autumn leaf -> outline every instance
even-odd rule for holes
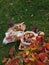
[[[34,57],[35,55],[36,59],[39,59],[39,55],[35,52],[34,53]]]
[[[42,53],[43,52],[39,53],[39,58],[42,60],[40,61],[44,61],[46,57],[46,54],[44,52]]]
[[[7,60],[8,59],[4,57],[2,60],[2,63],[5,63]]]
[[[45,43],[45,49],[46,47],[49,51],[49,43]]]
[[[35,61],[35,59],[31,57],[31,58],[28,59],[33,62]]]
[[[10,48],[9,55],[12,56],[14,55],[14,50],[15,50],[14,46]]]
[[[38,49],[38,44],[37,46],[34,42],[34,44],[30,44],[31,50],[35,50]]]
[[[46,52],[46,48],[44,46],[41,51],[42,52]]]
[[[19,65],[18,61],[21,59],[19,57],[15,57],[17,58],[9,59],[5,65]]]
[[[24,62],[27,63],[29,62],[29,58],[24,58]]]
[[[38,36],[36,37],[37,41],[38,42],[40,43],[43,42],[43,37],[42,36]]]
[[[44,65],[44,63],[40,61],[36,61],[35,64],[36,65]]]
[[[29,51],[26,51],[26,55],[29,55]]]

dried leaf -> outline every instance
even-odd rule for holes
[[[24,62],[27,63],[29,62],[29,58],[24,58]]]
[[[20,58],[19,57],[15,57],[17,58],[9,59],[5,65],[19,65],[19,63],[18,62]]]
[[[14,50],[15,50],[14,46],[10,48],[9,55],[12,56],[14,55]]]
[[[2,63],[5,63],[7,60],[8,59],[4,57],[2,60]]]
[[[40,61],[44,61],[46,57],[46,54],[44,52],[42,53],[43,52],[39,53],[39,58],[42,60]]]
[[[49,43],[45,43],[45,49],[46,47],[49,51]]]
[[[36,65],[44,65],[44,63],[40,61],[36,61],[35,64]]]

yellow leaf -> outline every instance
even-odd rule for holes
[[[26,55],[29,55],[29,51],[26,51]]]

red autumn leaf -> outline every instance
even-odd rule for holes
[[[31,43],[30,46],[31,47],[34,45]]]
[[[48,61],[44,63],[46,64],[44,65],[49,65],[49,61]]]
[[[41,51],[44,52],[46,52],[46,48],[44,46]]]
[[[38,59],[39,59],[39,55],[35,52],[34,51],[34,56]]]
[[[30,44],[30,47],[33,48],[38,49],[38,46],[34,43],[35,44]]]
[[[10,58],[7,62],[7,63],[4,64],[6,65],[11,65],[11,59]]]
[[[42,42],[43,42],[43,37],[39,36],[36,37],[38,43],[39,41],[39,43]]]
[[[27,55],[23,52],[20,52],[19,54],[24,57]]]
[[[36,65],[44,65],[44,63],[40,61],[36,61],[35,64]]]
[[[45,49],[46,47],[49,51],[49,43],[45,43]]]
[[[45,60],[46,56],[46,54],[45,53],[41,53],[40,52],[39,57],[43,62]]]
[[[18,57],[11,59],[9,59],[5,65],[19,65],[18,61],[19,61],[20,58],[16,58]]]
[[[33,62],[35,61],[35,59],[31,57],[31,58],[28,59]]]
[[[13,56],[14,54],[14,52],[15,48],[13,47],[11,47],[9,53],[10,56]]]
[[[29,62],[29,59],[28,58],[24,58],[24,62],[27,63]]]
[[[24,53],[25,52],[20,52],[20,55],[23,55]]]
[[[5,63],[7,60],[8,59],[4,57],[2,60],[2,63]]]

